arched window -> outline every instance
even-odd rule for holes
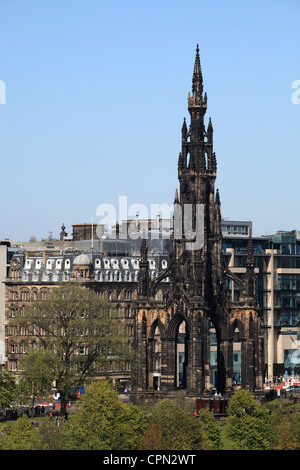
[[[186,388],[186,368],[187,362],[186,339],[186,322],[183,320],[180,324],[177,331],[176,344],[176,358],[177,362],[176,369],[177,370],[176,385],[179,388]]]
[[[153,339],[153,386],[155,390],[160,390],[161,382],[161,357],[162,351],[161,336],[160,331],[158,326],[156,326]]]
[[[235,328],[234,332],[233,343],[233,386],[237,386],[241,384],[241,349],[240,332],[238,328]]]
[[[163,294],[161,289],[160,289],[158,290],[157,291],[155,297],[156,300],[163,300]]]

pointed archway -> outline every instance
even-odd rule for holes
[[[186,373],[187,361],[188,357],[187,352],[188,348],[186,342],[187,342],[186,323],[184,319],[178,327],[176,337],[176,380],[175,387],[181,389],[186,389]]]
[[[189,342],[188,326],[187,322],[183,314],[182,306],[177,306],[177,312],[171,321],[169,325],[167,336],[168,336],[170,343],[170,348],[174,349],[171,353],[170,359],[172,363],[171,367],[174,371],[174,389],[185,389],[187,385],[187,377],[188,355],[188,340]]]
[[[151,327],[150,331],[148,348],[149,350],[149,361],[150,359],[149,368],[149,375],[148,380],[149,386],[155,390],[160,391],[161,387],[162,367],[164,350],[163,345],[165,334],[164,328],[159,318],[156,318]]]

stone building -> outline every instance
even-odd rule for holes
[[[20,347],[21,336],[12,331],[9,324],[16,311],[28,301],[35,298],[38,292],[46,292],[58,281],[77,280],[95,288],[106,299],[110,299],[119,310],[127,324],[127,332],[134,340],[134,320],[138,283],[132,260],[140,260],[140,249],[141,239],[134,243],[130,240],[118,241],[115,249],[116,241],[105,240],[101,250],[91,249],[92,240],[69,241],[65,243],[53,242],[52,247],[44,243],[23,243],[21,248],[8,241],[3,241],[0,247],[0,261],[2,276],[1,313],[1,351],[2,361],[7,363],[9,369],[17,372],[19,359],[29,347]],[[291,376],[300,374],[299,300],[300,296],[300,238],[296,231],[290,232],[281,231],[274,235],[253,237],[253,254],[255,263],[256,295],[261,314],[261,329],[260,333],[263,344],[264,377],[266,382],[272,381],[274,376],[282,376],[286,373]],[[232,302],[238,302],[242,293],[242,281],[246,273],[247,248],[253,223],[222,220],[222,255],[233,276],[226,278],[226,289]],[[166,240],[153,240],[148,238],[148,259],[152,281],[169,267],[171,250],[170,243],[166,244]],[[176,382],[180,388],[184,385],[185,325],[183,321],[178,332]],[[214,328],[209,328],[209,376],[212,389],[216,388],[218,347]],[[238,333],[235,331],[233,345],[233,381],[236,386],[241,386],[241,344]],[[155,345],[153,380],[154,388],[160,388],[161,340],[158,328],[152,338]],[[170,286],[170,278],[165,278],[155,293],[157,300],[162,300]],[[116,259],[120,261],[119,266],[132,268],[130,274],[122,269],[121,275],[110,267],[117,267]],[[7,295],[6,308],[6,349],[4,332],[5,318],[5,278]],[[19,263],[17,277],[15,269],[10,269],[11,261]],[[155,259],[160,259],[158,271],[154,270]],[[81,265],[87,255],[92,262]],[[129,369],[127,376],[119,379],[129,381]],[[102,267],[101,272],[95,268],[99,268],[99,260]],[[130,260],[127,264],[124,260]]]
[[[203,81],[198,46],[197,48],[192,83],[192,94],[188,94],[188,110],[190,114],[190,124],[188,128],[185,118],[182,127],[182,146],[178,161],[178,174],[180,190],[175,192],[174,211],[173,244],[168,267],[159,278],[151,280],[149,276],[149,266],[146,240],[142,245],[135,331],[135,345],[140,357],[132,395],[136,401],[174,394],[179,388],[184,388],[186,395],[194,397],[212,393],[212,381],[209,336],[214,331],[217,346],[215,387],[219,394],[231,393],[234,385],[233,362],[234,341],[239,341],[241,349],[241,386],[253,392],[262,388],[262,349],[260,331],[260,314],[256,296],[255,269],[251,237],[248,244],[245,275],[243,280],[235,276],[229,269],[222,254],[221,204],[219,192],[215,187],[217,168],[216,156],[213,147],[213,128],[211,118],[206,128],[204,121],[207,105],[207,95],[203,91]],[[233,279],[240,285],[241,295],[237,301],[230,299],[226,286],[226,278]],[[164,299],[157,299],[155,294],[165,276],[170,277],[170,288]]]
[[[73,247],[55,247],[61,242],[53,243],[53,247],[49,248],[43,244],[33,250],[21,248],[13,256],[8,274],[5,280],[6,296],[5,311],[6,315],[5,328],[5,360],[8,370],[18,374],[21,359],[35,343],[36,338],[27,336],[25,331],[12,326],[12,321],[17,313],[29,302],[35,300],[39,294],[46,297],[48,292],[58,283],[71,282],[77,282],[96,291],[104,300],[109,300],[118,311],[126,324],[127,335],[133,339],[135,311],[134,303],[137,298],[137,292],[140,260],[138,255],[130,253],[130,245],[124,250],[125,241],[121,241],[121,246],[116,250],[117,241],[106,240],[105,251],[99,251],[91,246],[91,240],[80,240],[79,245],[85,242],[90,247],[84,251],[76,247],[76,241]],[[157,277],[166,267],[168,263],[168,254],[153,250],[149,260],[151,278]],[[121,375],[112,368],[111,373],[115,380],[130,381],[131,364],[127,363],[127,374]],[[165,282],[157,293],[157,297],[163,297],[163,292],[169,283]]]
[[[0,239],[0,365],[5,364],[6,353],[5,352],[5,297],[5,281],[7,276],[9,272],[10,266],[11,261],[15,253],[18,252],[18,248],[12,246],[11,240],[6,239]]]
[[[223,394],[233,389],[233,342],[237,335],[241,345],[241,385],[252,391],[262,386],[262,370],[258,312],[255,289],[253,253],[251,242],[248,250],[246,274],[242,284],[242,294],[238,302],[230,301],[226,292],[224,279],[225,275],[234,277],[225,264],[222,254],[221,207],[219,192],[215,188],[217,164],[213,146],[213,127],[210,119],[206,130],[204,119],[207,107],[207,97],[204,93],[198,46],[197,48],[191,93],[188,97],[188,108],[191,120],[189,130],[185,119],[182,128],[182,148],[178,161],[179,193],[175,193],[172,244],[169,258],[160,253],[148,255],[146,239],[142,241],[140,256],[105,256],[94,247],[80,254],[73,249],[62,251],[47,249],[40,253],[19,252],[12,261],[9,278],[6,283],[7,355],[9,370],[18,370],[19,355],[27,351],[21,333],[10,327],[9,320],[22,305],[58,282],[79,281],[92,288],[123,310],[125,318],[139,356],[139,363],[133,391],[134,399],[138,400],[156,392],[167,394],[183,387],[188,395],[196,396],[211,392],[210,354],[209,335],[213,330],[217,340],[217,371],[215,379],[217,391]],[[78,231],[73,226],[73,233],[78,233],[78,238],[82,238],[82,227]],[[94,228],[82,226],[84,231]]]
[[[206,127],[204,120],[207,108],[207,95],[203,91],[203,81],[198,47],[197,46],[192,82],[192,93],[188,95],[189,127],[185,118],[181,130],[181,150],[178,160],[179,191],[175,191],[173,220],[125,220],[113,227],[113,234],[111,238],[92,224],[73,224],[73,236],[68,240],[64,225],[61,232],[61,240],[50,245],[23,246],[12,257],[6,282],[6,329],[5,340],[6,360],[8,369],[17,373],[20,359],[30,346],[31,338],[26,342],[22,331],[17,331],[11,327],[10,320],[23,305],[60,282],[77,281],[93,289],[119,309],[126,324],[127,331],[139,355],[139,363],[132,386],[131,399],[137,401],[173,395],[183,389],[186,396],[195,397],[209,395],[215,391],[222,394],[230,394],[235,386],[240,386],[253,392],[263,387],[263,372],[268,379],[296,360],[299,352],[297,330],[299,324],[300,272],[300,239],[296,235],[283,232],[270,237],[252,237],[252,223],[221,220],[221,197],[215,186],[217,174],[217,161],[213,146],[213,126],[210,118]],[[130,379],[130,363],[127,374],[120,376],[112,370],[116,379],[121,381]],[[126,237],[135,231],[140,236]]]
[[[81,240],[89,240],[94,239],[101,238],[104,233],[104,225],[102,224],[89,224],[86,223],[82,224],[73,224],[72,240],[76,241]],[[65,229],[64,224],[62,227],[61,236],[65,234],[64,227]]]

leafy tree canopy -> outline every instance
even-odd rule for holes
[[[252,450],[265,450],[272,449],[276,441],[276,434],[274,429],[271,424],[267,409],[255,400],[247,390],[240,389],[232,396],[229,402],[227,424],[228,433],[234,442],[237,449]]]
[[[52,390],[52,384],[55,377],[55,369],[57,361],[56,356],[47,350],[38,352],[34,350],[30,350],[26,355],[21,362],[21,372],[18,381],[19,400],[24,403],[28,402],[28,397],[29,397],[33,408],[37,396],[44,395],[44,391],[48,389],[50,394]]]
[[[82,286],[77,283],[66,283],[54,287],[49,293],[46,298],[40,297],[26,306],[16,319],[16,323],[26,329],[31,345],[36,339],[36,349],[52,353],[56,358],[54,375],[56,382],[56,387],[61,397],[63,410],[68,399],[67,394],[70,388],[86,384],[92,378],[100,374],[109,374],[113,364],[115,370],[123,371],[125,363],[133,358],[128,338],[125,334],[124,324],[118,314],[107,301],[100,298],[92,289]]]
[[[16,396],[17,390],[15,383],[15,377],[12,376],[4,367],[0,365],[0,408],[5,408],[9,406],[13,401]]]
[[[94,382],[88,386],[86,393],[80,397],[78,411],[69,422],[68,429],[68,444],[70,449],[79,450],[132,450],[137,449],[138,443],[141,436],[147,425],[147,420],[145,414],[136,406],[132,404],[128,405],[121,402],[118,398],[117,392],[112,388],[107,380],[100,380]]]
[[[37,430],[27,416],[24,415],[18,419],[13,427],[5,434],[0,436],[0,450],[38,450],[40,447],[40,441]]]
[[[219,449],[220,439],[219,427],[214,418],[209,412],[203,411],[197,419],[189,408],[182,405],[171,399],[162,399],[151,409],[151,420],[152,424],[142,442],[144,449],[147,441],[149,445],[156,445],[159,449],[170,450],[192,450]],[[157,437],[151,436],[150,431],[161,435],[161,441],[157,443]]]

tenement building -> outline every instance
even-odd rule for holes
[[[27,302],[33,301],[40,295],[46,298],[49,291],[58,283],[71,282],[77,282],[97,292],[101,298],[110,301],[119,312],[126,324],[127,335],[133,339],[135,314],[134,303],[137,298],[137,292],[139,273],[139,256],[131,250],[129,241],[97,240],[102,249],[97,249],[91,246],[91,240],[78,240],[79,246],[87,245],[84,251],[76,247],[77,242],[72,246],[67,246],[61,249],[60,242],[54,242],[52,247],[42,244],[33,250],[21,248],[16,252],[11,261],[9,275],[6,279],[6,332],[5,336],[7,369],[17,374],[19,370],[20,360],[35,343],[35,337],[28,338],[25,331],[16,329],[12,324],[17,312],[22,310]],[[149,260],[149,273],[151,278],[157,277],[168,265],[168,253],[160,248],[162,240],[158,240],[157,250],[154,245]],[[120,376],[112,366],[111,373],[115,380],[130,380],[130,364],[127,364],[127,374]],[[157,292],[157,297],[163,297],[167,279]]]
[[[14,254],[20,250],[16,247],[13,247],[10,240],[6,239],[0,239],[0,367],[5,363],[6,354],[5,349],[5,289],[5,281],[9,272],[11,260]]]
[[[126,324],[127,331],[138,354],[138,364],[132,379],[131,400],[138,401],[173,395],[184,389],[185,396],[198,397],[215,393],[230,394],[235,387],[242,387],[252,392],[262,389],[265,380],[272,380],[274,375],[299,373],[299,339],[298,334],[300,299],[300,242],[296,232],[279,232],[274,235],[257,237],[252,235],[252,222],[221,220],[221,196],[215,186],[217,174],[217,161],[213,146],[213,128],[211,118],[206,126],[207,96],[204,92],[199,50],[197,46],[192,82],[192,91],[188,96],[189,125],[185,119],[181,130],[181,149],[178,160],[179,191],[175,191],[173,219],[122,221],[113,228],[113,232],[108,237],[102,226],[96,228],[93,224],[74,224],[72,236],[68,237],[63,224],[59,240],[48,243],[24,244],[15,250],[10,262],[5,283],[6,296],[5,311],[5,360],[9,370],[18,373],[19,362],[34,341],[12,327],[11,320],[26,303],[34,300],[39,293],[46,295],[48,290],[60,282],[79,282],[97,292],[119,310]],[[131,371],[129,363],[127,373],[121,376],[112,368],[112,376],[117,380],[130,382]]]

